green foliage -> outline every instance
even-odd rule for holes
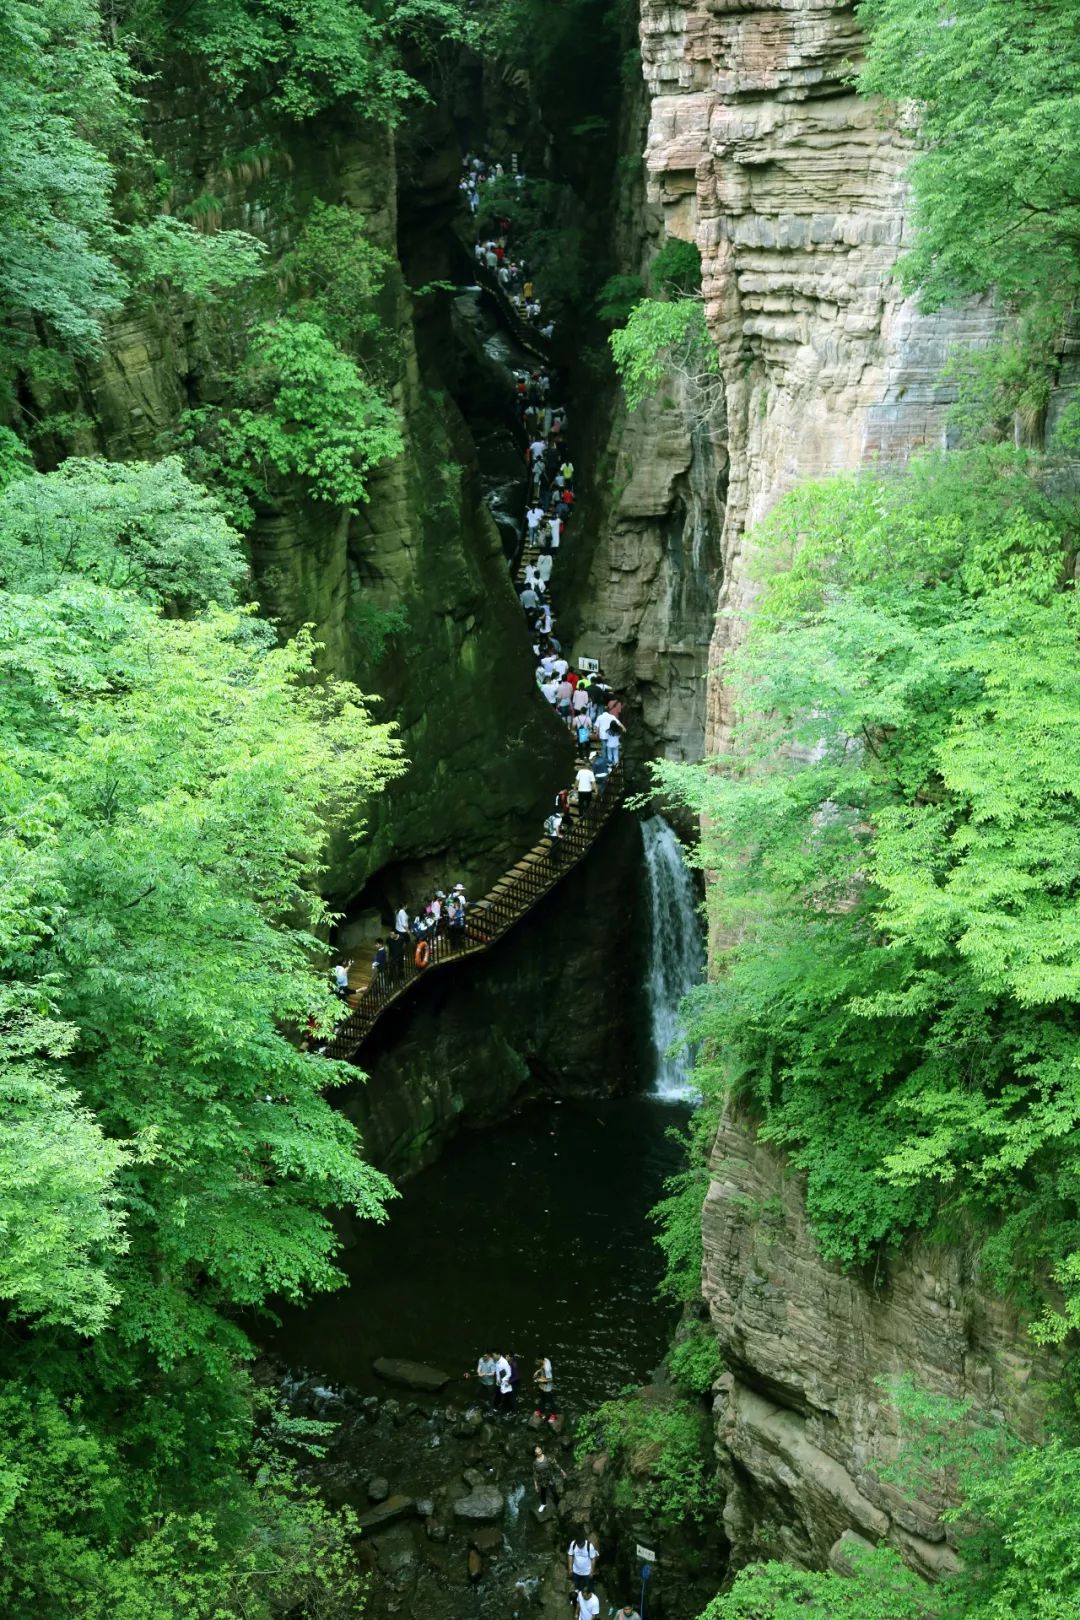
[[[701,1395],[708,1394],[722,1367],[716,1337],[709,1324],[694,1320],[675,1342],[666,1358],[672,1380],[676,1385]]]
[[[700,292],[702,272],[701,256],[697,245],[674,237],[667,237],[649,267],[650,286],[657,295],[695,294]]]
[[[663,767],[659,775],[705,816],[704,864],[722,874],[711,894],[722,969],[702,996],[695,1036],[716,1052],[728,1085],[754,1106],[764,1138],[784,1148],[807,1177],[807,1205],[825,1255],[848,1264],[867,1261],[913,1226],[953,1233],[959,1222],[983,1233],[983,1264],[998,1283],[1033,1295],[1051,1267],[1071,1303],[1043,1327],[1056,1337],[1077,1317],[1080,1239],[1080,1096],[1076,1084],[1080,945],[1072,886],[1077,863],[1077,598],[1071,586],[1073,514],[1043,491],[1033,463],[1008,449],[926,458],[902,475],[875,475],[807,487],[783,501],[758,537],[765,585],[743,649],[730,666],[740,710],[741,756],[710,769]]]
[[[622,325],[627,321],[633,308],[645,296],[645,285],[640,276],[618,274],[607,279],[596,298],[596,312],[601,320],[613,325]]]
[[[287,289],[295,294],[290,312],[296,317],[317,324],[335,344],[348,350],[382,328],[372,304],[383,287],[393,262],[389,254],[366,239],[364,216],[351,208],[316,201],[292,249],[282,257],[279,268]]]
[[[236,231],[199,232],[194,226],[171,215],[159,214],[144,224],[132,227],[125,237],[121,249],[133,285],[146,287],[163,280],[199,302],[212,302],[261,273],[266,250],[263,244],[245,233]]]
[[[429,99],[404,62],[411,53],[426,54],[443,43],[481,44],[483,14],[445,0],[196,0],[183,11],[172,35],[185,49],[205,57],[222,91],[232,99],[253,83],[272,86],[270,105],[292,119],[305,120],[335,106],[347,107],[359,118],[397,122],[409,101]],[[154,8],[140,10],[141,32],[164,51],[171,37]]]
[[[609,341],[629,408],[636,409],[668,375],[675,373],[706,390],[719,371],[718,355],[709,337],[700,298],[680,297],[671,300],[643,299],[632,308],[626,326],[612,333]]]
[[[244,526],[252,520],[250,501],[269,506],[280,478],[298,478],[308,498],[355,510],[367,500],[367,475],[372,467],[401,453],[403,442],[396,414],[377,387],[320,326],[309,320],[281,319],[257,326],[235,385],[235,404],[227,408],[202,407],[184,414],[180,442],[195,451],[189,464],[197,471],[221,475],[223,493],[234,520]]]
[[[719,1511],[719,1498],[712,1452],[712,1433],[707,1415],[698,1403],[671,1396],[660,1397],[656,1391],[629,1391],[620,1398],[604,1402],[581,1422],[574,1454],[580,1463],[597,1450],[608,1451],[620,1474],[616,1497],[618,1506],[645,1514],[667,1528],[690,1522],[703,1523]]]
[[[0,175],[0,313],[7,328],[14,318],[30,315],[44,322],[61,341],[80,354],[99,348],[101,318],[120,307],[126,286],[112,259],[116,233],[111,211],[113,172],[106,153],[127,129],[132,107],[127,66],[123,55],[105,45],[96,6],[84,0],[10,0],[0,15]],[[9,330],[5,342],[20,344]]]
[[[862,91],[920,103],[920,148],[912,166],[915,206],[916,243],[903,262],[904,279],[930,309],[961,295],[996,288],[1021,302],[1074,291],[1078,281],[1076,245],[1080,234],[1080,103],[1075,88],[1080,67],[1080,39],[1072,0],[1050,0],[1039,5],[1011,0],[862,0],[858,14],[870,32],[869,53],[858,83]]]
[[[0,584],[7,590],[43,597],[77,575],[118,590],[130,590],[174,613],[189,613],[214,602],[230,602],[245,571],[235,532],[226,523],[213,499],[185,476],[176,458],[153,464],[126,464],[70,459],[53,475],[23,477],[0,492]]]
[[[1026,1445],[975,1416],[969,1403],[950,1402],[928,1395],[904,1380],[892,1388],[904,1434],[900,1465],[890,1476],[907,1485],[942,1491],[957,1503],[942,1516],[954,1528],[961,1568],[931,1588],[914,1575],[889,1548],[870,1549],[854,1543],[845,1552],[849,1575],[802,1573],[777,1562],[753,1566],[738,1573],[730,1593],[712,1601],[701,1620],[798,1620],[850,1616],[856,1620],[1037,1620],[1078,1620],[1080,1581],[1080,1451],[1054,1438],[1044,1445]]]
[[[778,1562],[751,1565],[739,1571],[730,1592],[713,1599],[699,1620],[942,1620],[942,1613],[931,1590],[891,1550],[854,1547],[846,1553],[853,1575],[805,1572]]]
[[[256,1620],[287,1607],[325,1616],[352,1614],[358,1591],[348,1549],[353,1526],[321,1508],[261,1425],[236,1359],[252,1352],[237,1314],[338,1283],[333,1205],[379,1220],[390,1185],[361,1159],[354,1129],[326,1095],[356,1071],[299,1051],[288,1031],[331,1028],[338,1011],[311,963],[328,918],[316,886],[329,830],[359,826],[363,803],[402,767],[389,728],[373,724],[354,689],[317,678],[309,636],[282,646],[233,599],[243,556],[215,507],[170,461],[153,467],[75,461],[54,474],[17,479],[0,494],[0,944],[0,1282],[6,1358],[0,1390],[0,1608],[5,1614],[139,1619],[214,1614]]]
[[[78,1399],[66,1403],[45,1392],[28,1401],[19,1393],[0,1394],[0,1603],[6,1616],[69,1615],[84,1620],[261,1620],[290,1611],[329,1620],[353,1620],[363,1603],[363,1582],[349,1547],[358,1530],[351,1511],[329,1512],[283,1451],[297,1449],[293,1426],[270,1421],[252,1432],[252,1400],[211,1409],[206,1417],[243,1433],[252,1450],[255,1475],[249,1480],[225,1465],[234,1444],[222,1444],[216,1481],[230,1498],[212,1509],[162,1512],[160,1503],[147,1501],[147,1523],[132,1546],[121,1533],[124,1506],[139,1498],[138,1463]]]
[[[408,627],[408,612],[404,607],[384,608],[362,597],[351,608],[349,617],[350,627],[360,655],[367,666],[372,667],[379,662],[389,641],[405,633]]]

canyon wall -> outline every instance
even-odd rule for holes
[[[322,647],[322,666],[373,693],[376,718],[396,720],[411,769],[371,806],[362,842],[339,841],[331,853],[325,887],[335,902],[349,902],[375,873],[385,873],[378,900],[398,903],[397,887],[412,894],[435,872],[484,888],[534,840],[537,812],[566,774],[566,738],[536,695],[532,662],[498,533],[484,505],[472,441],[447,382],[455,362],[447,296],[414,297],[409,286],[453,275],[451,227],[458,207],[459,148],[452,127],[432,109],[410,120],[408,151],[390,131],[322,117],[301,127],[276,121],[259,96],[226,106],[202,83],[193,64],[179,64],[168,92],[146,106],[147,128],[173,179],[169,206],[183,217],[200,197],[214,202],[210,225],[248,231],[268,245],[270,283],[198,310],[180,298],[148,301],[114,326],[103,363],[85,379],[86,434],[73,448],[117,457],[162,455],[185,407],[221,401],[251,325],[288,307],[288,289],[275,281],[274,260],[294,242],[316,201],[348,205],[364,215],[369,239],[392,255],[379,310],[395,357],[392,393],[406,441],[405,453],[371,472],[368,501],[352,516],[289,487],[258,508],[248,539],[257,599],[286,635],[309,623]]]
[[[651,103],[646,151],[649,200],[668,232],[700,247],[708,326],[719,355],[723,392],[722,453],[709,435],[708,479],[725,467],[718,543],[720,584],[707,681],[705,751],[736,748],[723,662],[754,595],[753,562],[743,534],[785,491],[801,481],[946,443],[950,393],[939,377],[950,348],[987,342],[995,326],[985,304],[923,316],[901,295],[891,273],[908,231],[904,174],[910,155],[910,128],[900,114],[856,97],[844,68],[861,50],[853,6],[836,0],[709,0],[680,7],[642,0],[641,47]],[[808,1567],[842,1566],[845,1539],[888,1539],[924,1574],[940,1572],[953,1558],[937,1518],[943,1503],[929,1494],[906,1505],[872,1471],[896,1451],[895,1416],[875,1380],[903,1371],[941,1395],[965,1396],[1032,1434],[1038,1423],[1040,1368],[1015,1314],[980,1294],[965,1254],[913,1246],[872,1278],[842,1275],[821,1259],[805,1220],[799,1184],[773,1152],[756,1143],[751,1122],[731,1112],[716,1139],[704,1216],[704,1291],[727,1369],[716,1400],[717,1456],[727,1495],[724,1527],[735,1564],[776,1555]],[[635,431],[655,439],[652,480],[694,476],[683,464],[688,448],[655,404]],[[633,565],[632,547],[622,544],[623,567]]]

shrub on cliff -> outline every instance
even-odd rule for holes
[[[870,475],[805,487],[782,502],[758,535],[763,590],[728,675],[739,704],[739,752],[707,767],[663,767],[659,776],[704,816],[703,863],[721,876],[712,890],[715,936],[723,940],[696,1029],[726,1069],[726,1082],[758,1110],[763,1138],[779,1145],[806,1175],[807,1206],[825,1255],[850,1265],[867,1262],[914,1227],[946,1236],[961,1226],[980,1234],[986,1272],[1033,1303],[1051,1271],[1070,1302],[1040,1329],[1055,1338],[1080,1320],[1080,932],[1074,884],[1080,864],[1080,673],[1075,654],[1080,612],[1072,582],[1074,514],[1044,492],[1031,462],[1009,450],[925,458],[904,474]]]

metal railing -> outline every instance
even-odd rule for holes
[[[360,993],[354,1010],[344,1019],[325,1048],[327,1057],[352,1059],[383,1011],[435,971],[490,948],[582,859],[624,795],[622,765],[615,765],[598,785],[596,800],[583,814],[579,809],[564,817],[558,840],[545,839],[498,881],[488,895],[468,909],[462,939],[448,929],[425,935],[429,956],[423,968],[410,955],[400,964],[388,963]]]

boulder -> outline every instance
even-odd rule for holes
[[[478,1529],[472,1537],[472,1544],[482,1553],[490,1553],[498,1550],[502,1547],[503,1534],[500,1528],[489,1526]]]
[[[357,1524],[363,1534],[372,1534],[381,1529],[405,1519],[416,1517],[416,1504],[413,1498],[400,1495],[392,1495],[378,1505],[358,1516]]]
[[[447,1526],[438,1523],[433,1520],[429,1519],[425,1527],[426,1533],[429,1540],[435,1543],[447,1543],[449,1533]]]
[[[373,1370],[386,1381],[409,1389],[433,1393],[441,1391],[450,1380],[450,1375],[437,1368],[404,1359],[381,1357],[373,1361]]]
[[[454,1501],[453,1511],[456,1518],[475,1523],[492,1522],[500,1518],[504,1510],[504,1499],[501,1492],[491,1486],[473,1489],[468,1496]]]
[[[421,1498],[416,1500],[415,1506],[418,1516],[425,1519],[431,1518],[435,1511],[435,1504],[433,1498]]]
[[[367,1486],[368,1499],[374,1504],[384,1503],[390,1495],[389,1481],[384,1477],[376,1476],[369,1480]]]
[[[468,1467],[463,1470],[462,1477],[465,1483],[473,1490],[483,1487],[486,1482],[484,1474],[477,1467]]]

